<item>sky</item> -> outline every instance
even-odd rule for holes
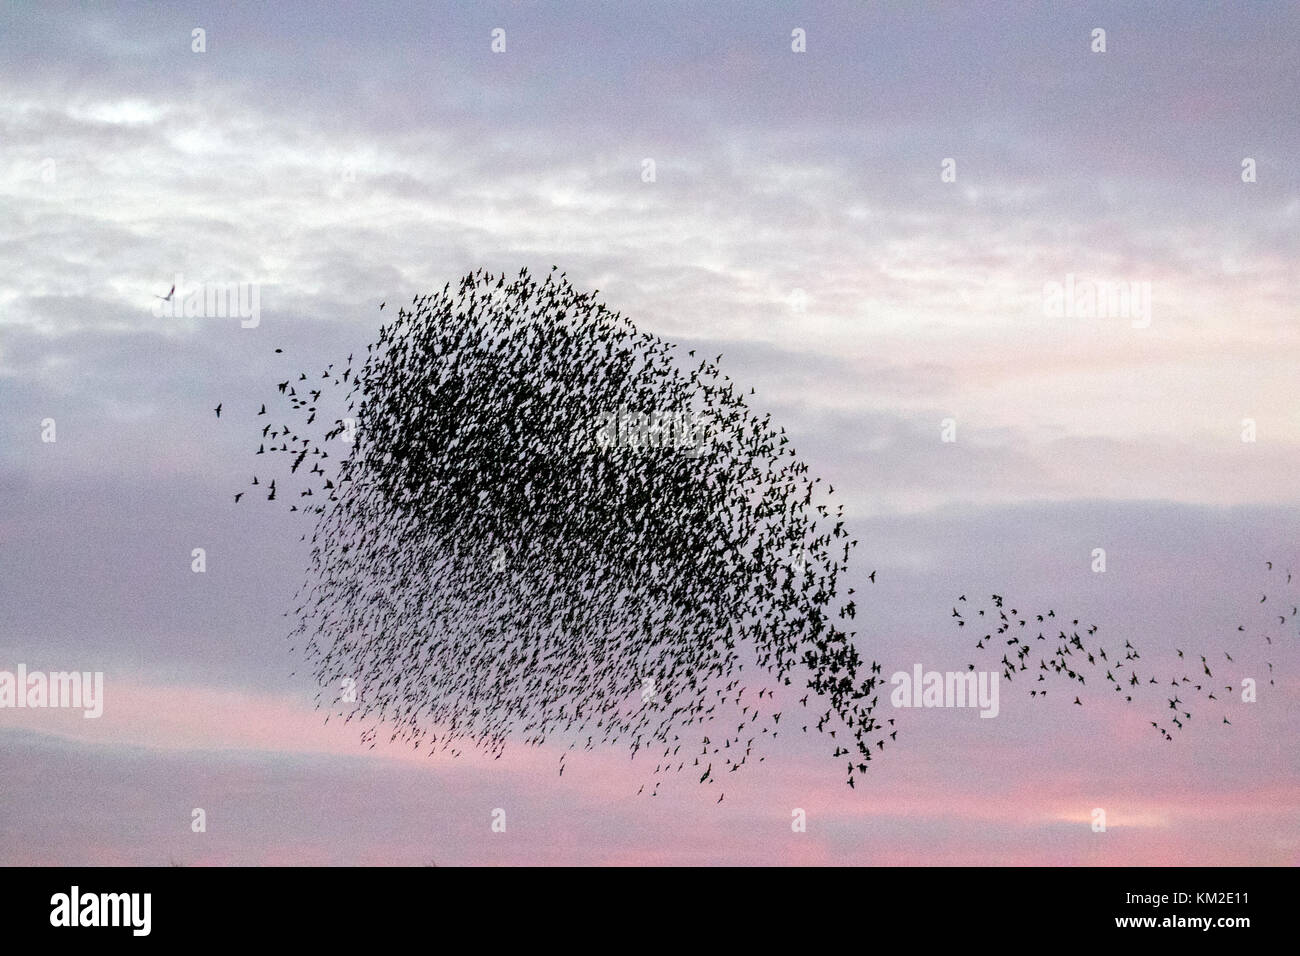
[[[1235,627],[1264,625],[1265,560],[1300,568],[1297,278],[1300,271],[1300,5],[1292,3],[519,3],[379,3],[329,10],[314,4],[4,3],[0,23],[0,669],[103,671],[104,715],[0,707],[0,864],[1153,865],[1300,864],[1300,633],[1268,649],[1275,683],[1165,742],[1140,711],[1098,697],[1082,709],[1005,687],[996,720],[967,709],[900,710],[898,742],[851,791],[818,739],[795,736],[728,782],[724,804],[687,774],[639,797],[649,769],[620,750],[584,753],[557,776],[558,747],[509,746],[501,760],[362,748],[354,728],[325,721],[289,647],[285,617],[308,558],[290,515],[232,505],[252,466],[246,432],[214,427],[213,405],[254,401],[275,379],[274,347],[320,368],[375,338],[381,303],[436,290],[471,270],[561,270],[647,331],[715,355],[841,497],[856,537],[859,649],[892,671],[965,669],[974,651],[948,617],[959,594],[1004,594],[1018,606],[1076,617],[1162,661],[1184,647],[1239,657],[1242,676],[1262,674],[1265,652]],[[155,315],[154,303],[179,277],[183,287],[243,282],[259,292],[259,318]],[[1108,311],[1054,294],[1121,282],[1136,298]]]

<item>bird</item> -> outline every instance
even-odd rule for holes
[[[220,418],[221,410],[223,406],[223,403],[219,403],[215,408],[214,411],[217,418]]]
[[[169,301],[173,298],[176,287],[174,283],[166,296],[160,296],[155,294],[154,297],[163,301]]]

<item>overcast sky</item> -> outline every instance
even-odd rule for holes
[[[1265,582],[1264,560],[1299,564],[1300,165],[1300,6],[1293,3],[522,3],[379,3],[328,11],[315,4],[5,3],[0,30],[0,668],[104,670],[105,716],[0,709],[0,863],[374,863],[603,862],[1300,863],[1300,635],[1272,650],[1276,686],[1166,743],[1132,710],[1103,699],[1084,711],[1006,688],[998,720],[961,710],[901,711],[899,742],[851,792],[817,738],[799,738],[729,783],[725,804],[684,775],[651,800],[634,796],[647,771],[618,751],[588,755],[556,778],[557,751],[509,748],[501,761],[431,759],[360,746],[352,729],[324,723],[286,642],[284,613],[306,567],[297,521],[230,502],[251,467],[246,431],[215,427],[212,406],[254,401],[275,381],[274,347],[322,368],[375,337],[379,303],[433,290],[471,270],[561,269],[645,329],[716,355],[844,499],[857,536],[860,647],[886,669],[964,669],[972,649],[947,618],[957,594],[999,592],[1027,607],[1056,609],[1168,657],[1176,647],[1231,649]],[[180,275],[186,284],[254,283],[261,319],[156,317],[152,304]],[[1044,290],[1074,282],[1149,290],[1146,314],[1053,313]],[[1261,648],[1243,649],[1243,676],[1264,667]],[[208,811],[208,833],[190,833],[191,808]],[[809,811],[808,833],[790,833],[794,807]],[[507,808],[507,834],[489,831],[495,807]],[[1108,809],[1107,833],[1089,827],[1093,807]],[[207,573],[190,572],[194,547],[207,549]],[[1107,549],[1107,572],[1091,571],[1093,548]]]

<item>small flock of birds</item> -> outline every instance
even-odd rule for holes
[[[712,785],[761,755],[764,744],[792,726],[829,735],[851,785],[898,733],[874,715],[883,682],[880,664],[863,660],[854,645],[855,590],[843,583],[853,547],[842,513],[792,449],[785,431],[751,411],[741,390],[712,362],[646,333],[553,270],[540,282],[524,269],[513,279],[479,270],[403,307],[357,360],[289,374],[251,418],[261,426],[255,456],[269,456],[246,490],[312,517],[310,564],[296,603],[294,636],[321,690],[316,700],[365,725],[361,740],[373,747],[383,725],[395,740],[459,755],[467,742],[499,757],[508,739],[535,746],[555,737],[574,749],[618,744],[653,756],[656,795],[661,774],[687,772]],[[706,440],[693,453],[645,443],[597,440],[597,431],[621,409],[699,422]],[[806,719],[781,721],[801,690]]]
[[[1251,626],[1237,624],[1233,649],[1241,657],[1251,649],[1245,642],[1254,639],[1255,650],[1263,652],[1266,670],[1247,672],[1226,647],[1204,653],[1175,648],[1176,657],[1161,667],[1146,662],[1136,645],[1128,639],[1106,651],[1096,625],[1081,625],[1078,618],[1067,623],[1051,609],[1043,613],[1021,612],[996,593],[990,596],[991,604],[975,609],[962,594],[950,614],[959,629],[971,625],[978,638],[974,647],[987,653],[1001,653],[1002,680],[1027,683],[1030,698],[1046,699],[1051,688],[1059,698],[1073,699],[1069,706],[1083,706],[1089,682],[1122,696],[1126,703],[1152,703],[1162,697],[1161,718],[1149,722],[1165,740],[1173,741],[1172,731],[1185,730],[1199,705],[1224,707],[1243,688],[1236,682],[1247,676],[1275,687],[1272,647],[1280,647],[1282,638],[1300,639],[1300,600],[1293,592],[1294,573],[1266,561],[1270,589],[1261,593],[1258,603],[1264,611],[1273,592],[1272,611]],[[1221,724],[1232,725],[1225,712]]]

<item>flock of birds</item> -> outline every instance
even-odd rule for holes
[[[779,428],[750,410],[743,392],[712,362],[643,331],[553,270],[540,282],[525,270],[513,279],[479,270],[400,309],[360,358],[288,375],[250,417],[260,425],[256,455],[269,457],[235,502],[254,492],[311,518],[309,567],[295,607],[295,636],[320,688],[316,701],[365,726],[361,739],[373,747],[382,726],[410,746],[459,754],[467,743],[499,756],[510,738],[531,746],[559,738],[573,749],[619,744],[655,759],[654,795],[661,774],[687,772],[712,785],[752,760],[784,729],[826,733],[846,765],[848,786],[897,735],[892,719],[877,720],[882,667],[861,657],[854,645],[855,590],[843,584],[854,541],[841,515]],[[621,409],[694,420],[705,439],[692,453],[651,443],[598,440],[597,431]],[[780,722],[796,701],[807,715]]]
[[[1267,560],[1268,590],[1260,593],[1258,621],[1237,624],[1233,649],[1242,660],[1238,662],[1227,647],[1205,653],[1175,648],[1176,656],[1162,667],[1146,662],[1137,646],[1128,639],[1106,651],[1096,625],[1081,625],[1077,618],[1067,623],[1051,609],[1043,613],[1021,612],[996,593],[990,596],[991,603],[976,609],[962,594],[950,614],[959,629],[969,625],[978,638],[974,647],[987,653],[1000,653],[1001,679],[1027,684],[1030,698],[1046,700],[1050,689],[1073,706],[1084,706],[1089,677],[1093,688],[1108,688],[1128,704],[1164,701],[1159,706],[1160,719],[1150,720],[1151,725],[1166,741],[1173,741],[1172,731],[1185,730],[1199,705],[1225,707],[1243,688],[1239,681],[1248,677],[1275,687],[1272,648],[1280,649],[1283,638],[1300,639],[1300,599],[1294,593],[1295,574]],[[1243,666],[1253,638],[1255,652],[1264,652],[1263,671]],[[1221,724],[1232,725],[1227,713],[1222,713]]]
[[[662,774],[687,772],[712,785],[762,754],[783,728],[828,735],[850,785],[897,736],[894,719],[875,716],[885,678],[854,647],[855,590],[844,583],[854,546],[841,512],[790,446],[785,431],[749,410],[744,393],[711,361],[643,332],[553,271],[540,282],[525,270],[513,279],[479,270],[402,308],[359,358],[288,374],[250,416],[257,425],[258,472],[234,500],[255,494],[312,520],[309,567],[294,608],[296,638],[320,688],[316,703],[365,726],[360,739],[374,747],[383,726],[416,749],[460,754],[468,743],[500,758],[508,739],[535,746],[557,738],[573,749],[619,744],[655,759],[653,796]],[[1130,640],[1104,648],[1096,626],[1044,613],[1022,613],[997,594],[977,609],[962,594],[951,611],[958,627],[977,633],[976,649],[1001,654],[1002,680],[1025,682],[1031,698],[1062,697],[1081,707],[1089,688],[1105,687],[1128,703],[1165,699],[1153,726],[1167,741],[1192,720],[1195,704],[1225,703],[1233,693],[1230,651],[1184,653],[1159,673]],[[688,454],[675,444],[601,439],[600,432],[622,410],[696,422],[705,441]],[[1274,598],[1263,648],[1297,625],[1297,601]]]

